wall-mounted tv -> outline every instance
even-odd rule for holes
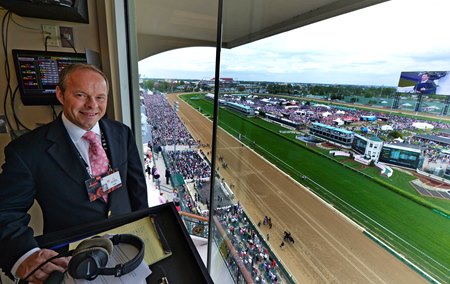
[[[401,73],[397,89],[397,93],[412,93],[426,95],[431,95],[435,94],[440,95],[450,95],[450,71],[410,71],[406,72],[401,72]]]
[[[55,105],[59,104],[56,95],[55,89],[59,81],[59,74],[62,69],[68,65],[75,63],[86,63],[86,54],[77,53],[42,51],[30,50],[20,50],[14,49],[12,52],[22,103],[25,105]]]
[[[89,23],[88,6],[87,0],[0,0],[0,6],[23,17],[32,17],[37,18],[84,23]]]

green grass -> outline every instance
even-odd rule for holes
[[[424,206],[389,189],[370,177],[341,165],[338,161],[328,158],[315,149],[307,149],[304,143],[294,139],[293,135],[287,136],[280,135],[278,131],[284,128],[257,118],[248,119],[226,109],[221,108],[219,112],[219,126],[236,137],[239,132],[246,137],[243,141],[295,179],[309,187],[324,199],[331,203],[342,212],[394,247],[399,252],[442,282],[450,282],[450,219],[441,216]],[[409,184],[411,176],[397,171],[390,179],[379,176],[378,172],[373,170],[366,170],[367,175],[377,176],[377,180],[383,181],[387,184],[399,187],[409,187],[408,191],[416,194]],[[212,102],[204,100],[189,101],[196,108],[200,106],[203,112],[212,113]],[[438,201],[443,208],[449,208],[449,201]],[[307,180],[302,179],[303,175],[308,176]],[[361,167],[352,163],[352,167]],[[256,145],[252,145],[251,141],[255,141]]]

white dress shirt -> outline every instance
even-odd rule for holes
[[[62,118],[63,123],[72,141],[83,159],[89,167],[88,172],[92,173],[88,157],[89,143],[88,141],[82,138],[82,137],[87,131],[79,127],[68,120],[63,113]],[[95,132],[98,141],[101,145],[101,133],[100,129],[98,121],[90,131]]]

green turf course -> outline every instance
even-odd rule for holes
[[[301,146],[302,142],[288,139],[277,133],[283,128],[256,118],[248,119],[221,107],[219,114],[219,126],[235,137],[239,133],[246,136],[243,141],[298,181],[308,186],[324,199],[331,203],[342,212],[369,230],[438,280],[445,283],[450,283],[450,220],[390,190],[362,174],[347,168],[333,160],[322,156]],[[212,101],[202,100],[188,100],[189,96],[183,96],[195,108],[201,107],[202,112],[211,116],[213,107]],[[256,146],[252,146],[252,141],[256,141]],[[308,176],[306,180],[302,179],[303,175]]]

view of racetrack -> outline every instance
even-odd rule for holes
[[[424,266],[428,273],[444,282],[448,280],[448,258],[432,251],[445,251],[448,220],[426,208],[418,205],[386,189],[381,190],[361,174],[348,175],[349,170],[335,162],[320,158],[315,153],[306,150],[289,140],[278,136],[274,138],[269,130],[273,126],[255,127],[259,122],[245,122],[239,115],[220,109],[219,125],[228,132],[219,129],[217,153],[227,161],[229,167],[219,170],[221,176],[234,186],[235,194],[253,221],[257,222],[265,216],[271,215],[274,225],[272,229],[261,227],[262,234],[270,233],[270,242],[272,248],[299,282],[357,282],[416,283],[426,280],[365,233],[365,227],[375,237],[382,239],[420,266]],[[179,115],[195,139],[211,142],[211,120],[179,99],[180,105]],[[279,248],[285,230],[289,230],[296,238],[296,244]],[[211,102],[198,102],[202,111],[209,116],[212,112]],[[337,208],[363,226],[357,225],[331,207]],[[314,191],[333,205],[326,204],[310,192]],[[248,141],[240,141],[232,136],[239,137],[239,133],[245,136]],[[295,180],[304,178],[305,187]],[[169,95],[168,99],[173,103],[176,95]],[[426,247],[432,247],[431,251],[427,251]],[[341,193],[344,188],[348,193]],[[408,235],[415,234],[417,238]]]

